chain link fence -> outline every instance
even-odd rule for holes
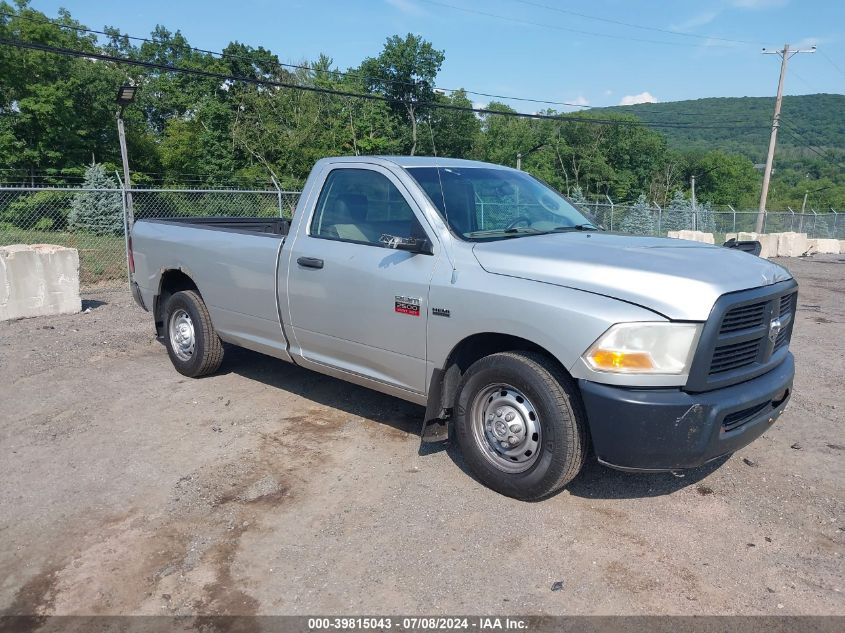
[[[648,221],[636,223],[630,220],[631,215],[640,214],[640,209],[631,204],[591,203],[578,205],[609,231],[637,233],[643,235],[665,236],[669,230],[697,230],[714,233],[717,243],[728,233],[755,232],[758,210],[713,209],[704,207],[679,213],[654,205],[647,207]],[[832,211],[824,213],[811,212],[807,213],[767,211],[764,216],[764,233],[793,232],[807,233],[809,238],[824,238],[845,239],[845,213]]]
[[[126,281],[127,277],[126,259],[125,214],[130,207],[136,219],[148,218],[229,216],[242,217],[292,217],[300,192],[278,190],[198,189],[101,189],[42,187],[0,187],[0,245],[46,243],[66,246],[78,249],[80,258],[80,281],[83,286]]]
[[[201,189],[162,188],[100,189],[46,187],[0,187],[0,245],[48,243],[77,248],[80,256],[80,282],[86,286],[107,282],[119,282],[127,279],[124,217],[145,218],[229,216],[240,217],[291,217],[299,198],[299,192],[281,190]],[[714,233],[718,244],[728,232],[753,232],[757,217],[757,210],[712,209],[705,207],[678,213],[653,205],[644,210],[636,205],[590,202],[580,206],[607,230],[645,235],[666,235],[668,230],[695,229]],[[809,237],[845,239],[845,214],[832,211],[827,213],[767,212],[764,232],[793,231],[807,233]],[[501,204],[486,202],[476,206],[482,225],[497,226],[503,222]]]

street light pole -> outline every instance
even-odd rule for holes
[[[124,180],[126,191],[125,191],[127,206],[127,218],[128,226],[131,227],[134,221],[134,215],[132,203],[131,185],[126,142],[125,137],[124,122],[122,117],[123,107],[117,117],[117,122],[121,155],[122,159]]]
[[[124,182],[127,214],[127,226],[130,230],[134,222],[134,211],[132,201],[130,172],[129,167],[123,115],[125,107],[133,102],[137,91],[137,87],[130,85],[123,85],[118,90],[116,101],[120,108],[117,117],[117,123],[124,178]]]

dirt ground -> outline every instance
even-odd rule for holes
[[[794,340],[797,374],[792,404],[769,432],[736,455],[683,476],[622,474],[591,463],[563,493],[540,503],[525,503],[502,497],[481,486],[466,472],[455,448],[419,447],[422,408],[233,347],[217,375],[195,381],[177,375],[153,334],[150,316],[136,307],[127,293],[100,291],[85,295],[86,314],[0,323],[0,614],[479,614],[845,614],[845,389],[845,257],[821,256],[782,261],[802,284]]]

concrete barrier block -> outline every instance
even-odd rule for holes
[[[670,231],[666,234],[669,238],[682,239],[704,243],[714,244],[714,237],[712,233],[705,233],[700,231],[686,230],[682,230],[678,231]]]
[[[845,240],[839,240],[840,254],[845,254]]]
[[[806,253],[808,248],[807,233],[785,232],[778,234],[777,247],[777,255],[783,257],[799,257]]]
[[[817,238],[819,239],[808,239],[808,252],[811,254],[840,254],[840,247],[839,240],[833,239]]]
[[[758,241],[761,245],[761,250],[760,257],[769,258],[777,256],[777,244],[778,238],[776,234],[760,234],[753,232],[740,232],[737,239],[741,241]]]
[[[80,312],[81,302],[79,291],[79,257],[76,249],[44,244],[31,245],[15,245],[0,247],[0,320]]]

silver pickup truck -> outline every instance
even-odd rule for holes
[[[214,372],[222,363],[225,341],[425,406],[424,435],[442,438],[453,433],[471,470],[483,483],[504,494],[523,499],[540,499],[562,488],[579,472],[591,446],[600,463],[630,471],[673,471],[696,466],[739,449],[763,433],[783,411],[791,394],[794,371],[789,345],[797,302],[797,284],[784,268],[741,251],[678,240],[608,234],[555,191],[522,171],[472,161],[418,157],[350,157],[319,160],[308,178],[292,220],[252,218],[180,218],[137,221],[131,233],[130,260],[133,296],[153,317],[176,371],[193,378]]]

